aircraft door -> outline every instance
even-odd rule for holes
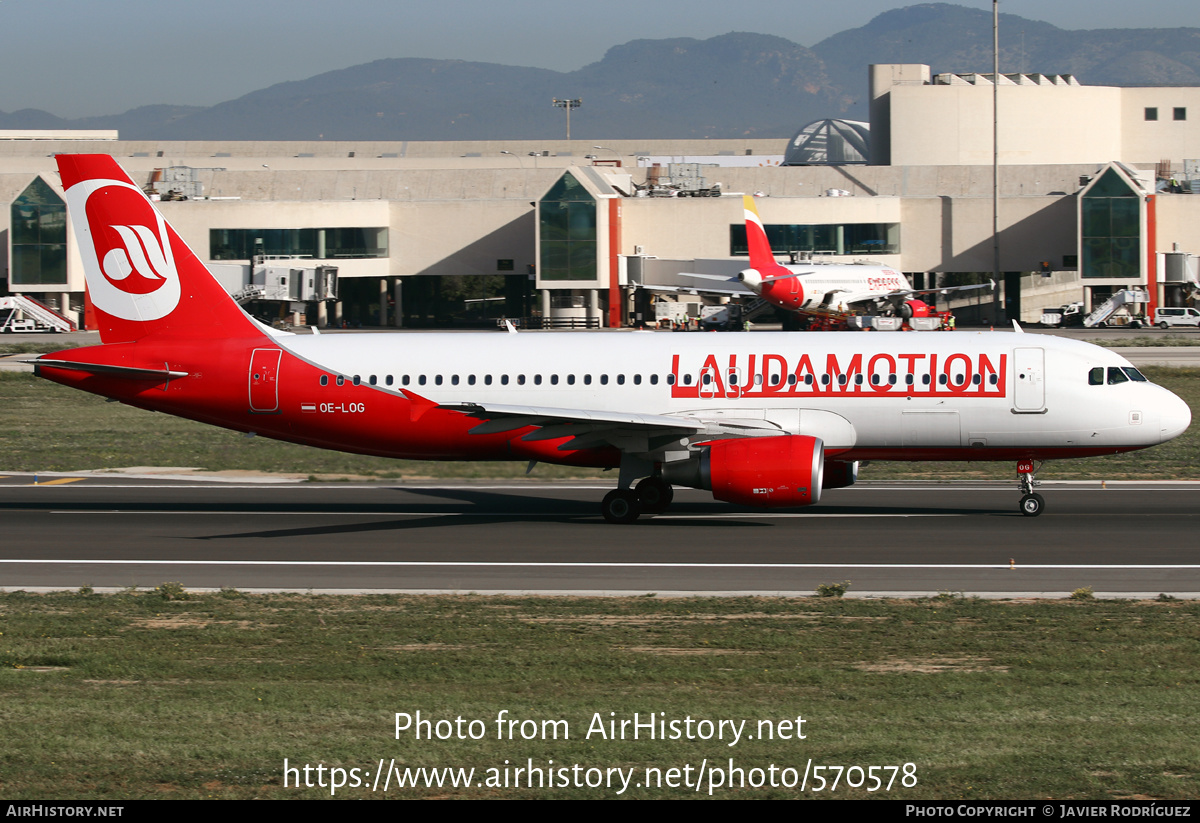
[[[1044,369],[1044,349],[1040,348],[1018,348],[1014,350],[1014,390],[1013,394],[1014,404],[1013,410],[1018,413],[1042,413],[1046,411],[1045,402]]]
[[[278,349],[255,349],[252,353],[249,370],[249,405],[251,413],[275,413],[279,412],[278,389],[278,374],[282,351]]]

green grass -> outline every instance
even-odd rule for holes
[[[1140,336],[1126,339],[1118,338],[1088,339],[1088,342],[1099,346],[1112,348],[1123,347],[1193,347],[1200,346],[1200,337],[1194,336],[1184,336],[1168,334],[1161,336]]]
[[[814,765],[915,766],[918,785],[873,795],[893,798],[1193,798],[1200,794],[1198,603],[1178,601],[985,601],[949,595],[909,602],[842,599],[611,599],[436,596],[187,595],[168,599],[155,591],[110,595],[0,595],[0,705],[5,741],[0,750],[0,792],[6,799],[267,798],[328,796],[328,790],[283,788],[282,761],[374,770],[379,757],[406,767],[500,767],[521,764],[635,769],[734,764],[742,769]],[[605,721],[662,712],[667,720],[746,720],[752,732],[760,721],[804,720],[805,740],[608,740],[584,736],[596,713]],[[473,787],[391,790],[392,797],[613,797],[611,789]],[[396,712],[427,719],[485,721],[483,740],[420,740],[394,731]],[[570,739],[496,740],[495,718],[504,710],[515,720],[567,720]],[[794,797],[796,789],[717,789],[718,797]],[[626,797],[695,797],[687,788],[630,788]],[[842,787],[816,796],[868,797],[868,791]],[[345,788],[338,798],[380,797],[365,788]]]
[[[77,471],[138,466],[181,466],[212,470],[239,470],[288,473],[329,479],[341,476],[387,479],[478,479],[523,477],[526,463],[402,461],[333,452],[244,435],[165,415],[143,411],[35,378],[28,373],[0,372],[0,471]],[[1200,479],[1200,426],[1194,425],[1183,436],[1153,449],[1119,455],[1048,463],[1038,474],[1040,479],[1084,478],[1105,479]],[[1016,470],[1011,463],[876,463],[862,469],[860,479],[1014,479]],[[1192,407],[1194,419],[1200,419],[1200,371],[1187,369],[1145,368],[1147,376],[1182,397]],[[538,464],[532,479],[600,479],[602,471]]]

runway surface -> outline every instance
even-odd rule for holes
[[[1062,595],[1080,587],[1118,596],[1200,596],[1200,483],[1047,483],[1039,489],[1047,501],[1046,513],[1035,519],[1019,515],[1015,483],[868,483],[826,493],[817,507],[771,511],[745,509],[713,501],[708,493],[681,489],[668,513],[627,526],[610,526],[600,517],[598,502],[608,487],[531,484],[449,486],[227,483],[65,476],[0,475],[0,589],[153,586],[172,580],[193,588],[514,592],[810,594],[818,584],[850,580],[850,595],[963,593],[989,596]]]

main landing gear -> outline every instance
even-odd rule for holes
[[[657,474],[649,474],[634,485],[631,480],[640,474],[654,472],[654,466],[647,461],[626,458],[622,460],[619,487],[604,496],[601,508],[605,520],[610,523],[625,524],[635,522],[641,514],[659,514],[666,510],[673,500],[673,487]]]
[[[1019,476],[1019,489],[1023,494],[1019,506],[1021,514],[1028,517],[1035,517],[1041,514],[1044,508],[1045,502],[1043,497],[1033,491],[1035,485],[1037,485],[1035,478],[1035,467],[1032,459],[1023,459],[1018,464],[1017,469]]]

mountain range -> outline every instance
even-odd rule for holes
[[[551,98],[580,98],[583,105],[572,113],[572,137],[585,139],[788,138],[804,124],[825,116],[867,120],[867,65],[874,63],[926,63],[937,72],[991,72],[992,15],[987,11],[934,2],[884,12],[862,27],[841,32],[809,47],[767,34],[731,33],[704,40],[686,38],[633,41],[611,48],[601,60],[572,72],[454,60],[406,58],[385,59],[272,86],[211,107],[152,105],[115,115],[67,120],[33,108],[0,115],[0,129],[118,129],[123,140],[454,140],[541,139],[563,135],[563,113],[551,106]],[[1084,84],[1121,86],[1200,85],[1200,32],[1199,28],[1064,30],[1043,22],[1001,14],[1001,72],[1071,73]]]

